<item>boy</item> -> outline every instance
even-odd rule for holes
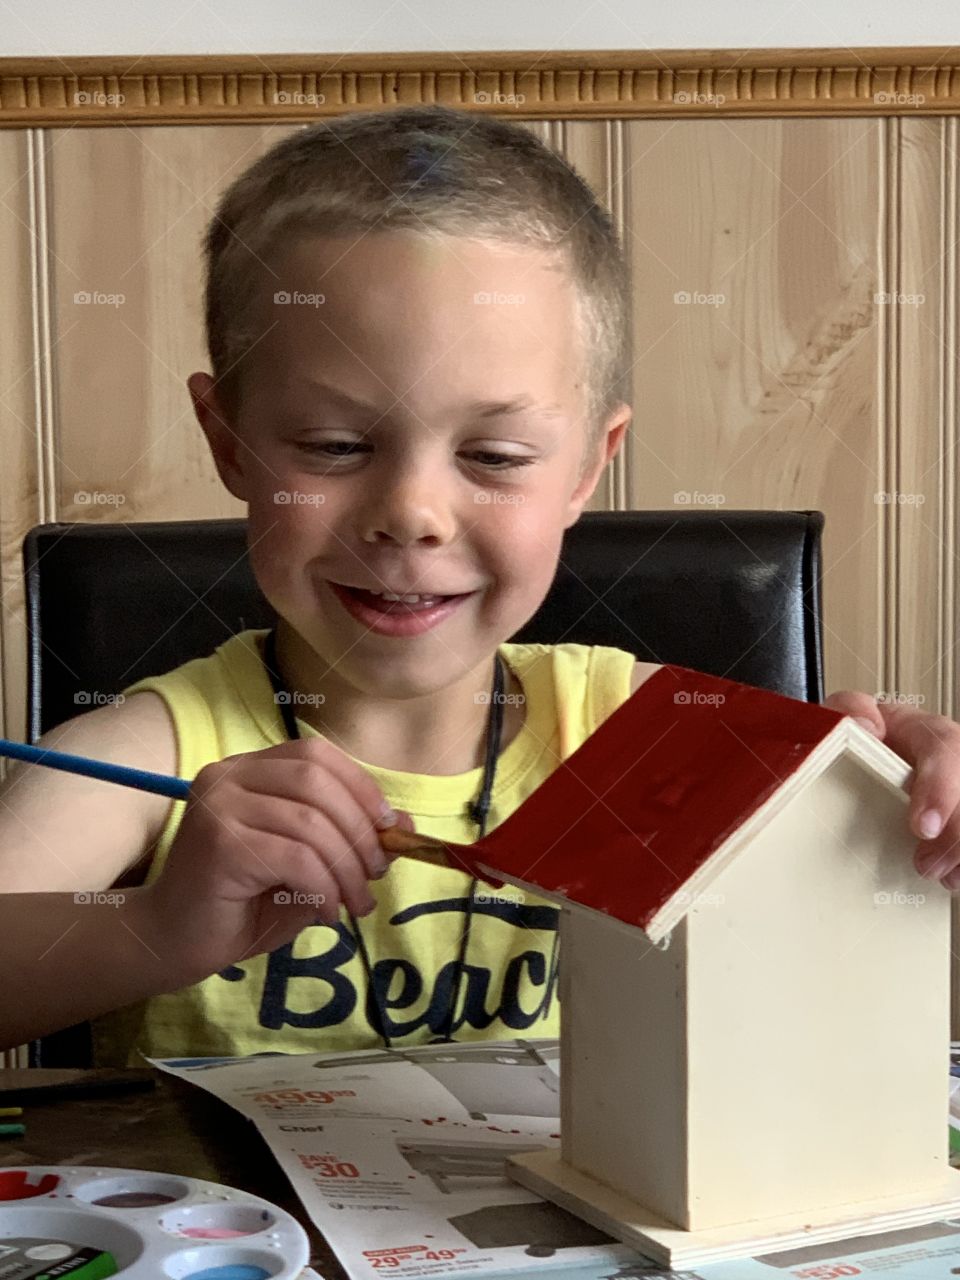
[[[98,1061],[119,1062],[145,1054],[220,1054],[422,1043],[431,1039],[556,1034],[556,910],[536,900],[402,857],[388,867],[376,833],[396,804],[402,825],[467,844],[477,836],[489,798],[488,828],[504,818],[656,668],[614,648],[505,644],[537,609],[553,580],[562,534],[578,517],[631,420],[623,399],[626,272],[610,222],[574,171],[519,126],[438,107],[342,117],[283,139],[225,193],[207,234],[207,332],[214,375],[194,373],[188,389],[224,485],[248,505],[250,562],[279,619],[275,636],[244,631],[209,657],[132,687],[124,704],[75,717],[43,740],[58,748],[197,779],[186,805],[46,770],[12,769],[0,812],[0,888],[61,894],[0,900],[8,990],[30,990],[30,1000],[0,1013],[0,1041],[13,1044],[66,1023],[124,1008],[98,1025]],[[902,751],[909,735],[955,734],[947,720],[879,708],[865,695],[843,695]],[[956,799],[956,768],[937,754],[914,805]],[[66,891],[101,889],[131,883],[120,905],[76,904]],[[913,758],[934,760],[925,738]]]

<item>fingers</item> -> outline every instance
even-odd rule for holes
[[[915,858],[915,866],[920,873],[930,880],[938,880],[950,891],[960,890],[960,831],[955,823],[950,822],[937,841],[924,842],[920,847]]]
[[[296,839],[243,824],[241,828],[242,837],[247,843],[256,845],[265,863],[277,868],[278,883],[264,895],[276,910],[268,913],[284,926],[284,932],[291,935],[314,920],[331,925],[337,923],[341,903],[355,915],[367,915],[376,905],[362,877],[346,893],[340,879],[323,859],[317,857],[314,848]],[[290,925],[295,922],[297,927],[291,931]]]
[[[947,827],[960,801],[960,726],[942,716],[922,716],[912,723],[904,722],[900,729],[900,740],[912,754],[917,763],[910,789],[910,825],[918,836],[931,842],[931,851],[939,843],[938,837],[948,837]]]
[[[238,812],[237,818],[258,835],[257,850],[270,884],[295,885],[306,891],[321,893],[338,903],[342,902],[352,914],[366,915],[375,905],[368,886],[369,873],[355,846],[328,814],[320,809],[280,799],[268,805],[255,802]],[[264,849],[281,847],[284,860],[267,862]],[[387,868],[386,859],[380,854],[384,873]]]
[[[885,722],[877,704],[876,699],[867,693],[856,691],[837,691],[825,697],[823,705],[844,715],[848,715],[861,722],[865,728],[869,729],[882,739],[885,734]]]
[[[307,739],[233,757],[206,767],[196,778],[192,798],[195,807],[203,810],[203,824],[214,829],[228,856],[232,881],[242,895],[268,894],[275,885],[281,893],[286,885],[317,898],[317,917],[335,921],[341,902],[355,915],[365,915],[376,907],[367,882],[385,874],[390,863],[379,837],[387,801],[373,777],[349,757],[324,739]],[[401,812],[386,829],[414,830],[410,816]]]
[[[256,817],[252,825],[311,842],[321,852],[334,835],[342,848],[341,856],[350,861],[359,861],[366,879],[377,879],[387,871],[388,863],[369,815],[369,808],[364,809],[342,779],[321,765],[302,760],[268,760],[261,757],[256,770],[256,802],[265,814],[270,813],[268,822]],[[277,805],[267,807],[270,800],[279,801]]]
[[[294,760],[322,767],[337,776],[369,818],[370,825],[391,825],[383,820],[386,813],[392,813],[384,795],[371,774],[326,739],[320,737],[284,743],[256,754],[259,762],[265,762],[269,759]]]

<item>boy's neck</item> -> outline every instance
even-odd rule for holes
[[[344,751],[365,764],[411,773],[455,775],[484,765],[494,659],[456,685],[425,697],[403,700],[371,698],[340,678],[336,670],[324,662],[296,631],[281,619],[278,623],[276,652],[280,678],[290,694],[324,694],[323,703],[311,703],[298,698],[293,706],[296,715]],[[517,736],[524,722],[523,700],[513,697],[504,706],[500,752]],[[505,694],[522,694],[522,686],[505,662]],[[481,703],[475,700],[480,692],[487,696]]]

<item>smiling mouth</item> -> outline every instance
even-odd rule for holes
[[[416,612],[431,609],[450,600],[460,598],[473,592],[448,594],[428,593],[395,593],[384,591],[377,592],[331,581],[331,585],[367,605],[384,612]]]

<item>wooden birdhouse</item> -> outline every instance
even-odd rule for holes
[[[909,766],[855,722],[825,708],[673,666],[662,666],[512,815],[466,854],[481,873],[536,892],[561,904],[561,1148],[519,1155],[509,1162],[514,1178],[670,1267],[688,1266],[938,1220],[960,1211],[960,1173],[948,1166],[949,893],[916,873],[906,813]]]

